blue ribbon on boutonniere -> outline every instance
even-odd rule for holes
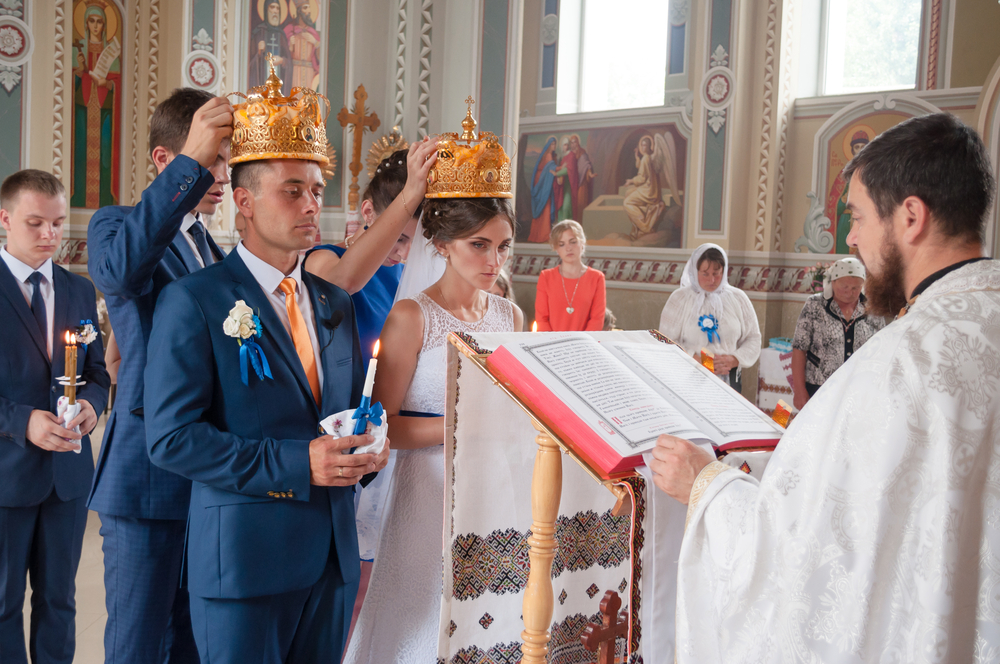
[[[273,378],[268,362],[261,346],[254,341],[254,337],[260,338],[262,334],[262,325],[258,316],[252,315],[253,328],[251,336],[245,339],[237,339],[240,346],[240,369],[241,379],[244,385],[249,386],[249,366],[253,367],[254,371],[260,380],[267,378]]]
[[[718,331],[719,325],[718,321],[714,315],[709,314],[700,316],[698,323],[700,329],[707,334],[708,339],[708,343],[711,343],[720,341],[720,337]]]
[[[83,348],[85,354],[89,344],[96,340],[98,332],[96,327],[91,319],[81,319],[80,323],[75,332],[78,342]]]
[[[366,433],[368,421],[377,426],[381,425],[384,412],[381,402],[376,402],[373,406],[370,402],[370,396],[362,396],[361,403],[352,416],[355,421],[354,435],[360,435]]]

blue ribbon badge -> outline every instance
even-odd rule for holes
[[[354,435],[360,435],[366,433],[367,427],[367,423],[370,422],[375,426],[380,426],[382,422],[383,410],[382,404],[379,401],[372,405],[369,396],[362,396],[361,403],[352,416],[355,421]]]
[[[710,314],[700,316],[698,323],[700,329],[707,334],[708,339],[708,343],[719,342],[720,338],[718,331],[719,325],[718,321],[714,315]]]
[[[247,386],[249,385],[249,377],[248,364],[252,366],[259,379],[264,380],[265,376],[273,379],[269,364],[260,346],[253,339],[262,335],[262,324],[256,314],[253,318],[255,328],[254,335],[245,340],[238,340],[240,347],[240,370],[242,382]]]

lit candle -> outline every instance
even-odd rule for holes
[[[531,331],[533,332],[537,332],[537,328],[538,326],[537,321],[533,321]]]
[[[380,340],[377,340],[373,348],[373,356],[369,363],[362,396],[370,398],[372,393],[377,363],[377,357],[380,346]]]
[[[67,344],[65,350],[65,372],[68,379],[68,383],[65,387],[65,396],[67,397],[69,405],[74,405],[76,402],[76,378],[77,356],[76,335],[67,331],[65,337]]]

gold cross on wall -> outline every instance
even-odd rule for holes
[[[359,85],[354,95],[356,101],[353,113],[345,106],[338,113],[337,118],[343,128],[352,125],[353,135],[352,161],[348,164],[352,175],[348,200],[350,211],[356,211],[359,198],[359,192],[358,177],[362,168],[361,158],[362,138],[365,131],[375,132],[380,125],[380,121],[376,113],[366,114],[365,102],[368,96],[363,85]]]

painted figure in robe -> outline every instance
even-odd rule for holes
[[[572,134],[569,138],[569,149],[576,158],[577,162],[578,186],[573,198],[573,219],[582,221],[584,208],[591,203],[593,190],[592,183],[595,176],[593,165],[588,152],[581,146],[579,134]]]
[[[73,50],[74,76],[74,103],[72,147],[73,165],[71,207],[93,209],[119,203],[119,168],[122,78],[119,33],[122,19],[118,9],[110,0],[78,0],[74,7],[74,22],[75,30]]]
[[[635,151],[637,175],[625,181],[625,185],[635,187],[624,197],[623,206],[633,225],[632,238],[636,239],[654,231],[657,223],[667,206],[663,199],[663,191],[668,188],[672,194],[674,203],[680,203],[674,172],[676,160],[676,150],[673,137],[670,133],[661,134],[643,135]]]
[[[287,0],[257,0],[257,16],[259,20],[252,28],[249,44],[250,58],[248,70],[248,82],[251,87],[263,85],[270,73],[267,57],[268,52],[272,55],[276,75],[284,81],[283,93],[287,94],[290,90],[291,76],[289,76],[291,55],[288,38],[282,26],[287,20],[289,10]]]
[[[319,7],[308,0],[289,0],[289,11],[293,19],[298,19],[295,23],[290,23],[284,26],[284,33],[287,39],[292,60],[291,69],[291,87],[307,87],[318,91],[320,65],[319,56],[321,37],[315,26],[316,13],[312,11],[313,7]]]
[[[548,243],[551,227],[555,221],[557,213],[557,199],[555,189],[558,158],[555,146],[556,140],[554,136],[548,139],[540,155],[534,171],[531,188],[531,198],[532,216],[531,231],[527,242]]]
[[[578,159],[571,149],[569,139],[564,137],[561,145],[564,155],[555,174],[557,178],[554,187],[555,195],[559,206],[555,222],[574,218],[574,199],[579,186]]]
[[[831,187],[827,201],[826,210],[827,217],[833,221],[836,231],[836,244],[833,252],[839,254],[846,254],[850,251],[845,239],[850,232],[851,220],[851,214],[847,207],[849,188],[848,183],[840,172]],[[864,126],[857,126],[852,129],[849,147],[850,151],[845,153],[848,161],[860,152],[874,137],[874,131]]]

